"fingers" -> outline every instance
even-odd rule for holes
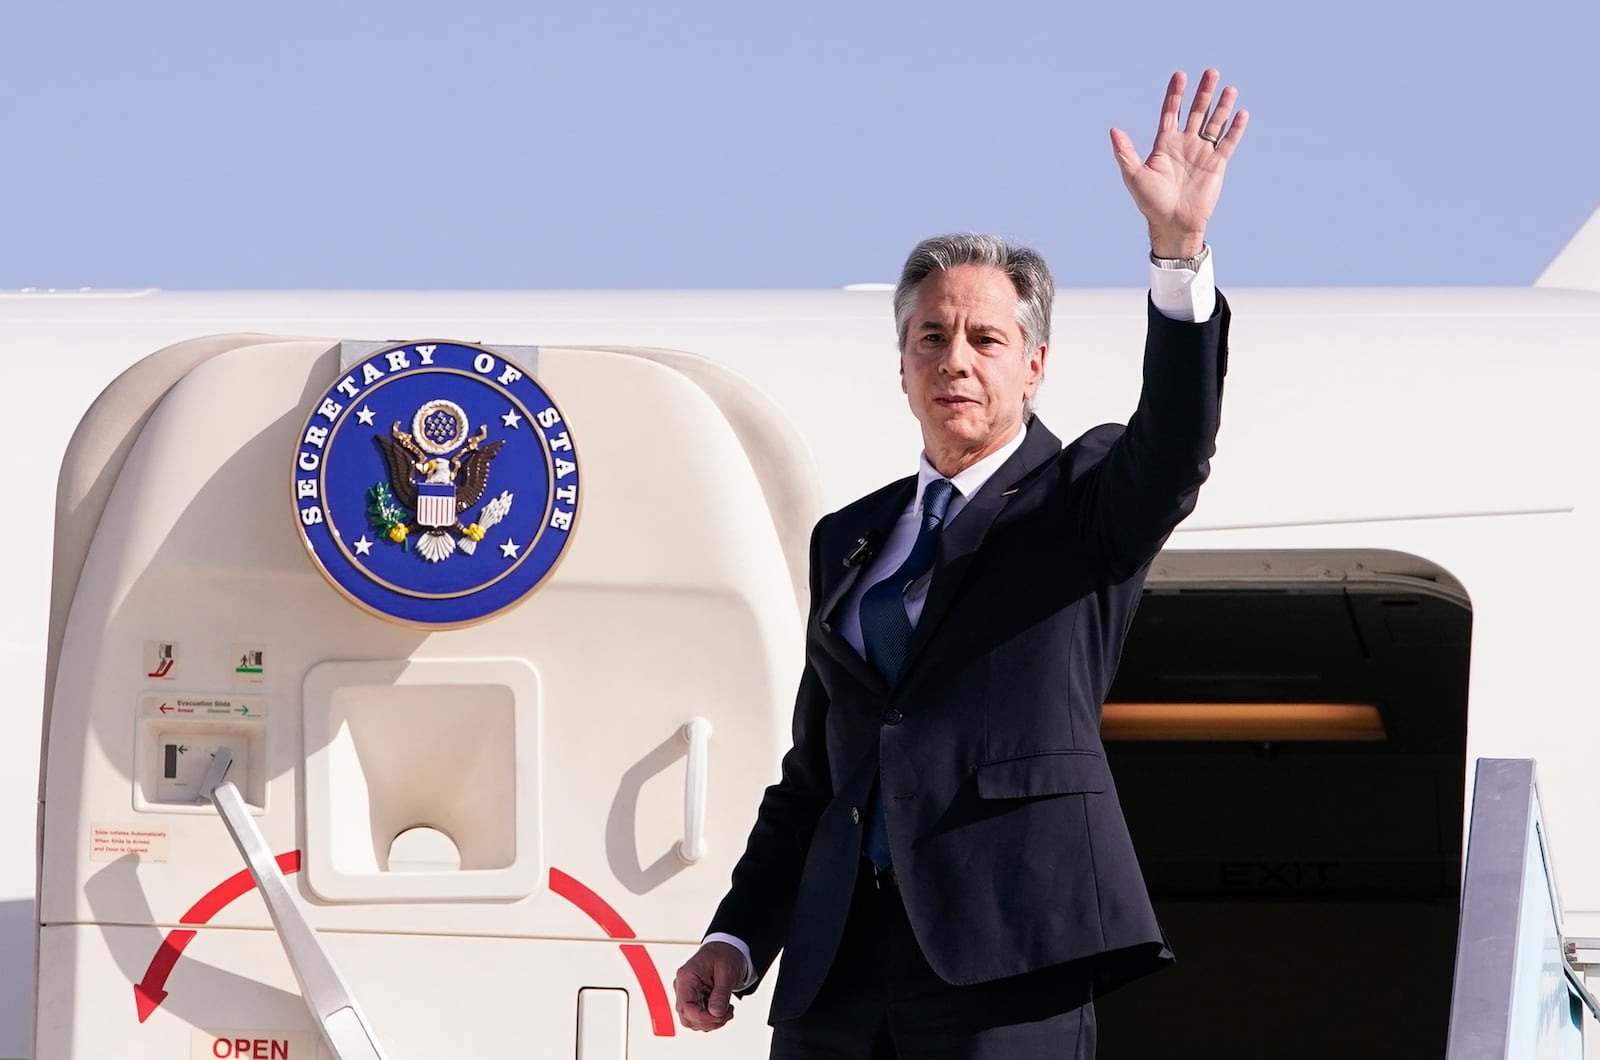
[[[1215,143],[1221,140],[1227,125],[1228,118],[1231,114],[1237,98],[1237,91],[1231,86],[1225,87],[1218,98],[1216,107],[1209,117],[1204,119],[1199,131],[1204,137]]]
[[[1114,128],[1109,131],[1114,155],[1126,180],[1141,167],[1142,163],[1132,142],[1126,133],[1119,129]]]
[[[709,1032],[720,1028],[732,1018],[732,1011],[724,997],[721,1014],[713,1013],[707,1003],[712,992],[711,984],[704,980],[692,967],[692,962],[680,969],[674,981],[676,1011],[681,1025],[691,1030]]]
[[[1198,133],[1206,123],[1206,119],[1220,74],[1215,68],[1204,71],[1190,109],[1183,131]]]
[[[708,996],[707,1009],[714,1018],[725,1020],[732,1017],[733,1011],[730,1003],[732,994],[731,983],[725,981],[712,988]]]
[[[1241,140],[1248,124],[1249,114],[1248,110],[1241,110],[1237,114],[1226,134],[1217,145],[1217,150],[1224,160],[1229,159]]]
[[[734,1017],[734,1009],[730,1002],[734,978],[742,974],[742,969],[735,971],[729,968],[726,961],[719,961],[713,947],[704,947],[680,968],[674,980],[676,1010],[680,1023],[688,1029],[707,1032],[719,1029]]]
[[[1248,112],[1240,111],[1234,116],[1238,93],[1234,86],[1226,86],[1217,94],[1220,75],[1218,70],[1211,68],[1204,72],[1190,106],[1183,131],[1185,136],[1193,136],[1206,141],[1226,160],[1238,145],[1248,120]],[[1171,94],[1172,86],[1178,84],[1179,75],[1174,75],[1163,111],[1164,118],[1174,106]]]
[[[1158,127],[1159,132],[1178,131],[1178,118],[1186,85],[1186,73],[1179,71],[1172,75],[1163,102]]]

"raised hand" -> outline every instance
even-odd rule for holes
[[[1149,226],[1153,253],[1166,259],[1198,256],[1204,244],[1205,229],[1218,200],[1227,163],[1240,142],[1248,122],[1248,111],[1232,113],[1238,92],[1230,85],[1216,95],[1219,71],[1208,68],[1202,77],[1181,131],[1178,122],[1187,79],[1181,70],[1172,76],[1163,101],[1156,138],[1149,156],[1141,162],[1128,135],[1119,129],[1111,129],[1111,143],[1125,184]]]

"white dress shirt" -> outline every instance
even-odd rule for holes
[[[925,452],[919,455],[916,489],[908,506],[901,512],[883,545],[840,606],[839,633],[865,658],[860,619],[860,599],[867,589],[897,569],[911,552],[920,526],[922,495],[929,482],[942,476],[932,467]],[[1184,321],[1209,320],[1215,308],[1215,284],[1210,246],[1205,246],[1195,268],[1175,268],[1152,259],[1150,266],[1150,298],[1156,309],[1170,319]],[[945,519],[945,526],[954,521],[969,500],[1022,444],[1026,430],[1020,430],[1008,443],[950,479],[955,488]],[[920,619],[932,573],[914,582],[904,594],[907,613],[913,628]],[[721,941],[733,946],[744,956],[746,975],[735,990],[747,989],[755,977],[748,945],[736,936],[718,932],[706,935],[702,944]]]
[[[860,618],[860,601],[866,590],[898,569],[911,553],[922,522],[922,499],[928,483],[943,478],[922,453],[919,458],[917,485],[911,501],[897,518],[884,543],[840,605],[838,625],[840,634],[865,658],[864,638]],[[943,523],[947,527],[955,520],[970,499],[1023,443],[1026,429],[1019,429],[1014,437],[999,449],[949,479],[954,488]],[[913,630],[919,622],[931,580],[931,571],[911,584],[904,593],[905,608]]]

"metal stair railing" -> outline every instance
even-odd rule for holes
[[[1570,957],[1576,952],[1562,935],[1561,905],[1535,778],[1535,761],[1523,759],[1482,759],[1478,761],[1469,826],[1446,1060],[1583,1060],[1584,1032],[1597,1033],[1600,1009]]]

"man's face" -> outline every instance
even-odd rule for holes
[[[921,425],[925,449],[930,463],[946,477],[957,473],[1005,445],[1021,428],[1024,399],[1032,395],[1042,377],[1047,347],[1027,348],[1016,317],[1017,291],[1002,270],[987,266],[963,265],[927,276],[920,285],[901,357],[901,381],[911,409]]]

